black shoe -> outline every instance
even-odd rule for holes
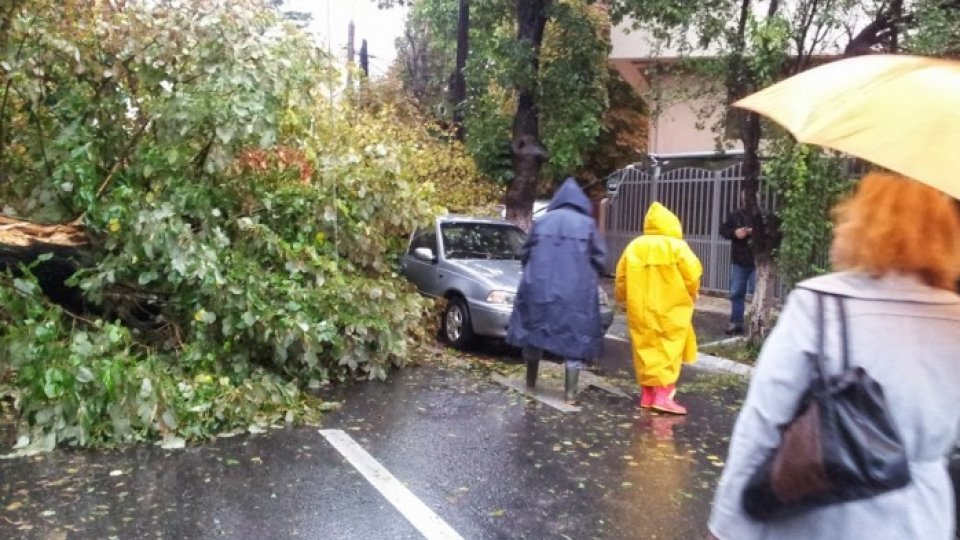
[[[725,330],[726,335],[744,335],[744,330],[743,326],[732,324]]]

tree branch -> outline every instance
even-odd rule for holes
[[[214,131],[207,142],[198,154],[194,160],[197,170],[202,174],[204,167],[210,151],[212,147],[215,142],[216,135]]]
[[[112,181],[114,176],[125,161],[131,151],[145,131],[151,122],[147,121],[141,123],[137,130],[131,137],[128,143],[117,157],[108,174],[97,190],[95,198],[99,199]]]
[[[891,47],[898,47],[897,25],[912,19],[912,15],[902,15],[902,0],[894,0],[889,4],[878,11],[875,19],[861,30],[857,35],[853,37],[844,49],[844,56],[855,56],[873,53],[875,48],[886,41],[890,42]]]
[[[43,127],[39,116],[33,108],[31,108],[29,115],[35,124],[37,129],[37,139],[41,156],[44,166],[46,172],[49,177],[53,177],[53,170],[51,165],[48,160],[45,149],[45,143],[44,145],[45,137]]]

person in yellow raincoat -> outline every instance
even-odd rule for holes
[[[640,406],[668,413],[686,414],[686,409],[674,401],[675,386],[683,362],[692,362],[696,359],[697,345],[692,320],[702,274],[702,265],[687,243],[683,240],[681,224],[676,215],[659,203],[653,202],[645,217],[643,235],[635,239],[627,246],[618,263],[616,273],[615,292],[618,302],[626,305],[627,321],[631,340],[636,377],[641,388]]]

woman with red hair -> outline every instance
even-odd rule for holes
[[[960,298],[954,291],[960,274],[960,211],[955,200],[930,187],[893,173],[875,172],[865,176],[853,197],[839,207],[831,258],[838,272],[806,281],[791,294],[774,330],[764,345],[732,438],[727,463],[717,490],[709,526],[712,535],[722,540],[838,538],[842,539],[954,539],[955,530],[953,492],[946,465],[960,432]],[[792,517],[764,522],[752,520],[744,511],[741,498],[748,479],[781,444],[781,428],[792,420],[815,372],[810,357],[816,352],[818,301],[820,293],[844,297],[850,365],[864,368],[882,387],[890,414],[903,442],[911,476],[908,486],[875,496],[811,510]],[[823,314],[828,374],[840,370],[839,313],[831,301]]]

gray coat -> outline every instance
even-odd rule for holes
[[[876,279],[857,273],[838,273],[804,282],[803,287],[850,296],[847,309],[852,364],[863,366],[881,385],[906,447],[913,481],[907,487],[875,497],[820,509],[796,517],[766,524],[751,520],[741,509],[740,499],[745,481],[780,440],[779,427],[791,419],[812,374],[806,353],[814,351],[816,300],[812,291],[793,291],[776,326],[764,346],[742,410],[735,426],[725,469],[718,488],[709,525],[711,532],[722,540],[891,539],[953,540],[955,525],[954,492],[946,469],[947,459],[957,443],[960,426],[960,296],[948,291],[933,289],[908,276],[892,276]],[[832,300],[826,303],[827,351],[834,369],[839,368],[837,321]]]
[[[605,247],[590,212],[590,202],[574,179],[569,178],[560,187],[549,205],[547,214],[535,222],[524,248],[522,275],[509,325],[507,340],[510,344],[520,347],[530,346],[549,351],[561,357],[591,361],[601,354],[604,334],[600,316],[598,289],[598,274],[604,267]]]

